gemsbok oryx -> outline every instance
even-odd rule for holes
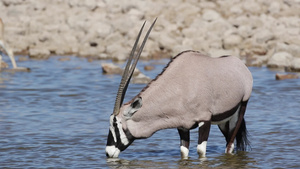
[[[234,139],[236,139],[237,150],[245,150],[249,144],[247,137],[247,132],[244,117],[248,100],[251,94],[253,81],[251,73],[241,60],[232,56],[225,56],[217,58],[210,57],[195,51],[184,51],[173,58],[159,75],[153,80],[136,96],[130,101],[122,105],[123,100],[129,83],[141,53],[151,30],[156,21],[156,19],[149,29],[140,47],[136,51],[138,42],[145,23],[143,25],[138,35],[125,68],[118,91],[114,107],[113,113],[110,117],[110,124],[106,150],[106,155],[111,158],[118,157],[121,151],[125,150],[135,139],[147,138],[154,134],[156,131],[169,128],[177,128],[180,136],[180,148],[182,159],[188,158],[189,148],[190,134],[189,130],[199,127],[199,136],[197,150],[200,158],[206,156],[206,147],[211,124],[217,124],[224,136],[227,142],[225,152],[232,153],[234,149]]]

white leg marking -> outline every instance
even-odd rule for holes
[[[199,128],[203,126],[204,124],[204,122],[201,122],[198,124]]]
[[[234,143],[232,143],[230,149],[228,151],[226,147],[225,152],[226,154],[228,152],[230,154],[233,152],[234,148]]]
[[[108,157],[113,158],[117,158],[119,155],[120,154],[120,150],[114,146],[106,146],[106,152],[108,156]]]
[[[182,159],[188,159],[189,149],[183,146],[180,146],[181,155]]]
[[[207,141],[203,141],[200,145],[199,143],[197,147],[197,151],[198,153],[200,158],[202,158],[206,156],[206,151]]]

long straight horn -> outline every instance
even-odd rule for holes
[[[134,55],[136,52],[137,45],[146,21],[143,24],[140,30],[136,40],[132,49],[123,74],[119,87],[115,103],[114,108],[113,114],[118,116],[120,108],[123,102],[127,88],[135,68],[140,56],[143,49],[151,31],[157,19],[157,17],[154,22],[153,22],[146,35],[141,46],[140,47],[135,57]],[[131,66],[131,62],[134,60],[133,64]]]

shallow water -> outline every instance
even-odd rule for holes
[[[275,80],[276,71],[272,71],[265,68],[250,68],[254,78],[254,88],[246,114],[246,119],[252,145],[252,150],[231,155],[224,154],[225,141],[217,126],[212,126],[208,143],[206,159],[198,159],[196,150],[197,142],[197,130],[191,130],[191,137],[190,156],[189,160],[180,160],[179,137],[176,129],[161,130],[148,139],[136,140],[128,149],[121,153],[120,159],[107,159],[105,155],[105,147],[108,130],[109,116],[112,112],[114,102],[120,77],[116,75],[102,75],[100,63],[108,61],[88,62],[83,58],[71,57],[70,61],[62,62],[57,60],[61,57],[52,57],[48,60],[36,61],[32,60],[18,63],[22,66],[31,68],[32,72],[0,72],[0,79],[0,168],[146,168],[300,168],[299,156],[300,150],[300,118],[299,114],[300,106],[300,79],[280,81]],[[162,69],[168,60],[140,62],[138,66],[141,71],[144,65],[154,64],[157,69],[145,73],[153,79]],[[129,88],[127,96],[125,101],[134,96],[142,89],[145,85],[132,84]]]

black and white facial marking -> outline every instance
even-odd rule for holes
[[[124,150],[133,142],[135,138],[132,135],[129,130],[124,130],[122,124],[120,117],[111,114],[110,119],[110,125],[108,137],[107,141],[106,152],[107,157],[111,157],[116,158],[119,156],[120,152]],[[133,114],[138,111],[139,107],[140,109],[142,105],[142,98],[140,97],[136,97],[130,105],[123,113],[123,114],[126,119],[130,119]]]
[[[106,152],[107,157],[117,158],[119,156],[120,152],[124,150],[132,143],[134,139],[132,135],[131,135],[129,131],[124,131],[122,127],[121,119],[118,117],[114,115],[111,115],[110,118],[110,125],[108,137],[107,141]]]

